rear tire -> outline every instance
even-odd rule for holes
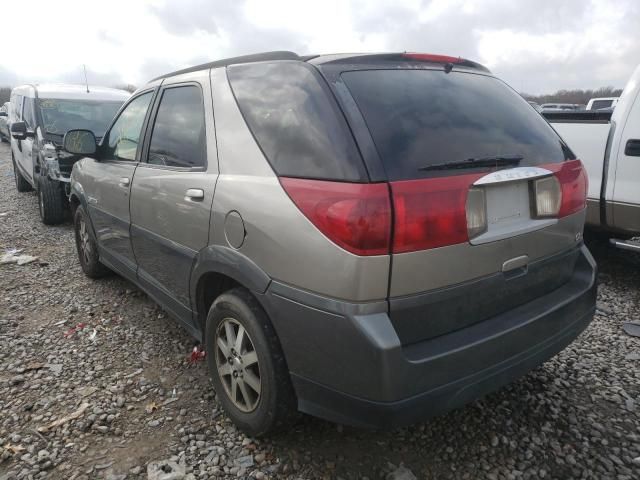
[[[40,216],[43,223],[47,225],[55,225],[64,222],[65,206],[65,200],[60,183],[50,180],[46,177],[39,177],[38,182],[38,187],[37,192]]]
[[[12,161],[14,173],[15,182],[17,191],[21,193],[28,192],[32,190],[32,186],[28,182],[23,176],[19,170],[16,164],[15,159],[12,152]]]
[[[266,313],[256,299],[244,288],[235,288],[220,295],[211,306],[206,322],[205,341],[209,371],[219,400],[229,417],[242,431],[251,436],[259,436],[283,429],[297,418],[297,403],[285,359],[277,336]]]
[[[109,269],[100,262],[96,240],[93,236],[89,219],[83,207],[81,205],[76,208],[74,219],[74,225],[75,239],[79,262],[84,273],[90,278],[95,279],[103,277],[109,273]]]

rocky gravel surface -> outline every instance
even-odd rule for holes
[[[235,478],[450,479],[640,479],[640,339],[623,333],[623,321],[640,321],[640,260],[632,255],[595,246],[601,271],[597,316],[588,330],[565,351],[512,385],[456,411],[415,426],[392,431],[372,432],[348,428],[306,417],[290,431],[268,439],[251,439],[238,432],[222,413],[202,362],[191,365],[186,359],[194,344],[187,334],[135,286],[114,275],[96,282],[84,277],[77,262],[70,222],[54,228],[40,224],[35,194],[15,192],[8,146],[0,144],[0,255],[13,247],[39,259],[27,264],[0,265],[0,479],[36,479]]]

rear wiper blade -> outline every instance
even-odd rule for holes
[[[474,158],[469,158],[465,160],[440,163],[434,164],[419,168],[420,171],[439,170],[473,168],[478,167],[493,166],[497,167],[515,165],[519,164],[524,157],[521,155],[503,155],[499,156],[495,156]]]

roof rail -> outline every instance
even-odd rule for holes
[[[268,52],[240,56],[223,59],[195,66],[180,70],[153,78],[150,82],[170,77],[177,75],[189,73],[207,69],[220,67],[242,63],[248,63],[264,61],[287,60],[302,60],[302,57],[298,56],[296,53],[288,51],[274,51]]]

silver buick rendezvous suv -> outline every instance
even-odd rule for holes
[[[582,241],[587,179],[583,167],[545,120],[520,96],[481,65],[461,58],[413,53],[301,56],[288,52],[273,52],[212,62],[157,78],[135,93],[118,114],[98,146],[91,131],[70,130],[63,141],[67,151],[85,157],[73,166],[70,200],[74,210],[76,239],[81,267],[92,279],[112,270],[140,286],[206,347],[208,366],[220,402],[234,422],[249,434],[260,435],[287,424],[300,411],[337,422],[366,427],[386,427],[410,423],[450,410],[516,379],[563,349],[585,329],[594,315],[596,265]]]

